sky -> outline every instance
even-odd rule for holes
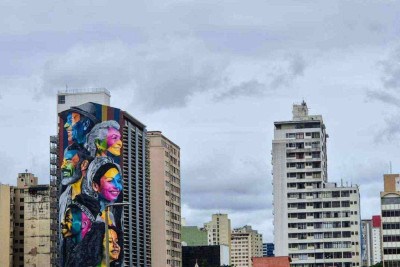
[[[86,88],[106,88],[111,91],[111,105],[127,111],[146,125],[148,130],[158,130],[181,147],[182,213],[188,224],[202,226],[215,212],[228,213],[234,228],[249,224],[263,234],[264,242],[273,242],[271,152],[274,121],[290,120],[292,104],[306,100],[311,114],[322,114],[329,135],[328,144],[328,181],[360,186],[362,219],[380,213],[379,192],[383,190],[383,173],[389,173],[391,164],[393,173],[400,173],[400,128],[400,1],[286,1],[165,0],[161,1],[75,1],[43,0],[39,2],[1,0],[0,5],[0,134],[2,143],[0,183],[16,184],[17,174],[26,170],[37,175],[41,183],[49,182],[49,136],[56,134],[56,95],[59,90]]]

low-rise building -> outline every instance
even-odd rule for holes
[[[246,225],[246,226],[239,228],[233,229],[231,236],[231,264],[237,267],[247,267],[251,266],[251,259],[254,257],[263,257],[263,252],[262,235],[257,232],[257,231],[252,229],[251,226]]]

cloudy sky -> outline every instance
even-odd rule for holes
[[[271,148],[274,121],[291,119],[291,105],[306,100],[312,114],[322,114],[330,137],[328,144],[328,164],[329,180],[336,183],[342,181],[360,185],[362,217],[367,218],[379,213],[379,191],[383,189],[383,174],[389,172],[390,161],[394,172],[400,172],[399,138],[400,134],[400,3],[396,1],[264,1],[165,0],[161,1],[67,1],[43,0],[39,2],[1,0],[0,5],[0,125],[2,144],[0,182],[14,184],[17,174],[27,169],[40,177],[40,182],[45,183],[49,181],[49,135],[56,134],[56,92],[67,88],[105,87],[112,92],[111,105],[127,111],[147,125],[149,130],[159,130],[181,147],[182,162],[183,214],[189,225],[200,225],[209,220],[212,213],[228,212],[234,227],[250,224],[264,235],[264,241],[273,241],[272,204]]]

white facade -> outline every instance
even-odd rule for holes
[[[372,263],[373,265],[378,263],[382,261],[382,251],[381,232],[381,227],[372,227]]]
[[[100,104],[110,106],[110,100],[111,96],[109,90],[102,88],[97,88],[93,89],[67,89],[63,91],[59,91],[57,95],[57,114],[63,111],[68,109],[72,106],[78,106],[87,102],[91,102]]]
[[[327,136],[321,115],[308,115],[308,107],[304,102],[300,105],[293,105],[293,120],[289,121],[274,122],[275,127],[272,153],[273,175],[274,233],[275,256],[290,256],[292,260],[291,266],[307,267],[338,266],[343,267],[360,266],[361,262],[360,225],[359,191],[357,186],[345,187],[337,187],[335,183],[327,183],[327,163],[326,142]]]
[[[371,266],[372,262],[372,221],[370,220],[362,220],[361,225],[361,229],[362,235],[361,233],[362,243],[362,252],[361,256],[362,262],[362,266],[366,266],[367,267]]]
[[[400,267],[400,192],[382,192],[381,195],[382,226],[382,243],[383,259],[384,267]]]

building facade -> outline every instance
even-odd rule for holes
[[[357,266],[361,265],[360,256],[361,251],[360,236],[360,199],[358,186],[338,187],[333,183],[328,183],[327,174],[327,156],[326,141],[328,136],[321,115],[309,115],[307,104],[303,101],[301,105],[293,105],[293,119],[289,121],[283,121],[275,122],[274,137],[272,148],[273,180],[274,232],[275,256],[288,256],[292,258],[291,266],[316,267],[331,265],[344,267]]]
[[[373,265],[378,263],[382,261],[382,227],[381,216],[379,215],[376,215],[372,216],[372,228],[371,235],[372,255],[372,263]]]
[[[275,256],[274,253],[274,244],[272,243],[263,243],[263,257],[271,257]]]
[[[369,220],[362,220],[361,223],[361,254],[362,266],[368,267],[372,265],[372,220],[367,219]]]
[[[17,186],[0,185],[0,210],[2,217],[3,226],[1,232],[4,237],[3,241],[5,249],[0,251],[0,266],[50,266],[50,189],[49,185],[38,185],[38,178],[31,173],[26,172],[24,173],[19,173],[17,179]]]
[[[231,222],[227,214],[223,214],[217,213],[219,214],[213,214],[212,216],[212,220],[209,222],[204,224],[204,228],[207,230],[208,240],[208,245],[227,245],[230,249],[231,247]]]
[[[207,246],[186,246],[182,247],[182,266],[185,267],[220,267],[225,265],[229,265],[229,250],[228,246],[224,245],[209,245]]]
[[[233,266],[238,267],[248,267],[252,266],[252,257],[263,257],[263,250],[262,235],[257,232],[257,231],[252,229],[251,226],[246,225],[246,226],[240,228],[236,228],[232,231],[231,238],[231,252],[230,261]]]
[[[61,177],[61,173],[59,167],[59,161],[63,154],[60,154],[58,135],[50,136],[50,198],[51,206],[50,204],[51,227],[51,263],[55,266],[59,265],[60,258],[59,251],[59,247],[60,245],[58,235],[59,237],[59,227],[60,223],[59,218],[58,200]],[[93,102],[102,105],[110,106],[111,93],[107,89],[101,88],[96,88],[92,89],[67,89],[58,91],[57,96],[57,114],[58,114],[69,109],[73,106],[78,106],[88,102]],[[58,133],[59,119],[57,115],[57,131]]]
[[[207,230],[203,228],[200,228],[196,226],[182,226],[181,230],[182,236],[182,245],[185,246],[204,246],[208,245],[208,237]]]
[[[151,200],[151,222],[152,256],[152,267],[178,267],[182,266],[181,233],[181,187],[180,164],[180,147],[167,138],[159,131],[149,131],[147,134],[149,140],[150,154],[150,160]]]
[[[400,174],[384,174],[384,191],[380,193],[381,201],[382,230],[382,258],[384,267],[400,267]]]
[[[110,252],[109,258],[113,264],[128,266],[151,266],[150,170],[149,147],[146,126],[125,111],[96,103],[88,102],[62,111],[59,115],[59,132],[57,140],[58,158],[56,182],[56,187],[60,189],[57,193],[58,197],[58,221],[64,229],[58,228],[58,256],[56,263],[62,266],[68,266],[73,263],[81,266],[90,265],[104,264],[107,259],[106,254],[92,248],[99,247],[100,235],[104,239],[105,226],[108,216],[109,233],[113,238],[112,246],[114,250]],[[85,224],[85,231],[80,238],[66,230],[71,213],[90,219],[90,223]],[[106,206],[112,206],[106,216]]]
[[[11,204],[11,199],[13,199],[13,195],[14,191],[11,186],[2,184],[0,184],[0,212],[1,214],[0,219],[0,223],[3,227],[0,227],[0,235],[2,238],[2,248],[0,251],[0,266],[4,266],[7,267],[12,266],[13,258],[13,239],[14,231],[13,227],[14,223],[13,218],[13,207]]]

